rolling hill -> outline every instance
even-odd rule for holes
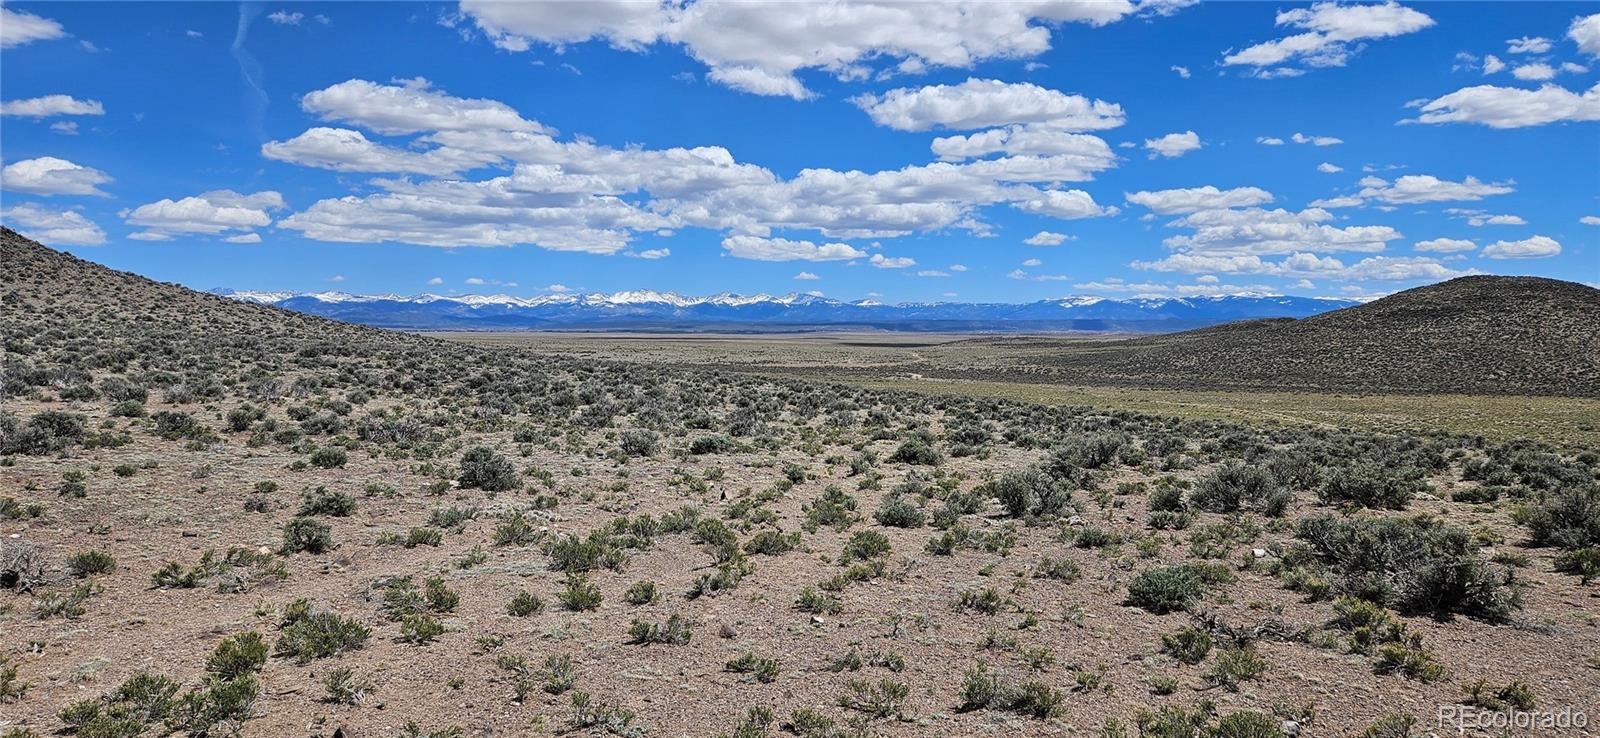
[[[1215,386],[1375,392],[1426,392],[1600,396],[1600,290],[1575,283],[1534,277],[1469,276],[1401,292],[1366,304],[1296,320],[1246,321],[1176,334],[1074,347],[1049,360],[1061,379],[1091,383],[1103,381],[1170,386]]]

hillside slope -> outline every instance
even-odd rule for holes
[[[1600,396],[1600,291],[1577,283],[1533,277],[1470,276],[1400,292],[1371,303],[1298,320],[1250,321],[1111,345],[1104,344],[1066,352],[1052,361],[1062,379],[1172,385],[1264,387],[1316,390],[1430,392]]]

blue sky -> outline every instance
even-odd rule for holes
[[[799,4],[779,15],[759,4],[703,0],[685,4],[5,3],[0,71],[0,215],[8,225],[87,259],[193,287],[371,293],[671,290],[686,294],[818,292],[837,299],[1025,301],[1072,294],[1133,295],[1255,291],[1365,297],[1468,273],[1532,274],[1600,283],[1600,3],[1127,3],[1116,0],[901,6],[843,3],[827,14]]]

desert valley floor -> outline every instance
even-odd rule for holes
[[[1600,721],[1600,459],[1591,397],[1499,395],[1487,431],[1433,421],[1417,391],[1384,418],[1356,423],[1362,397],[1226,389],[1181,409],[1166,386],[1136,391],[1123,382],[1051,397],[1053,384],[939,375],[938,360],[903,361],[904,341],[832,341],[800,352],[780,342],[707,350],[664,339],[416,335],[374,330],[221,299],[94,266],[5,233],[4,413],[0,415],[0,729],[5,735],[490,736],[577,734],[628,736],[1403,736],[1435,733],[1438,708],[1581,710]],[[997,361],[982,345],[925,349]]]

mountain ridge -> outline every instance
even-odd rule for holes
[[[741,330],[855,326],[890,330],[1021,331],[1169,332],[1251,318],[1304,317],[1358,304],[1352,300],[1257,294],[1119,299],[1090,296],[1075,296],[1023,303],[921,302],[886,304],[870,300],[844,301],[804,293],[740,295],[726,292],[700,297],[651,290],[517,297],[509,295],[361,295],[339,292],[298,293],[215,289],[209,292],[232,299],[380,327],[418,330],[619,329],[697,330],[731,326]]]

